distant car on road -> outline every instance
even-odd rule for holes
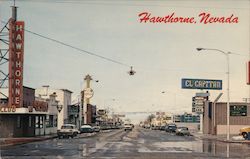
[[[100,132],[100,128],[101,130],[100,126],[93,126],[94,133],[95,132]]]
[[[161,131],[165,131],[166,127],[167,126],[161,126],[160,129]]]
[[[151,126],[148,124],[147,123],[144,127],[144,128],[149,129],[150,129]]]
[[[80,133],[93,133],[94,131],[93,127],[89,125],[82,125],[80,128]]]
[[[189,137],[190,134],[189,129],[186,127],[178,127],[176,130],[176,135],[185,136],[183,135],[188,135]]]
[[[134,126],[132,125],[134,124],[125,124],[124,127],[124,131],[131,130],[132,130]]]
[[[72,137],[72,138],[76,136],[77,136],[77,135],[79,132],[75,125],[71,124],[65,124],[61,126],[61,129],[57,130],[57,134],[58,138],[65,137]]]
[[[167,125],[165,130],[167,131],[165,132],[175,132],[177,128],[176,124],[169,124]]]

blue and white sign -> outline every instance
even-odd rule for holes
[[[222,90],[222,80],[218,80],[202,79],[188,79],[184,78],[183,80],[182,78],[182,88],[185,89],[207,89],[218,90]]]

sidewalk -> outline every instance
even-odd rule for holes
[[[202,140],[214,140],[222,142],[233,143],[239,143],[250,144],[250,140],[247,140],[243,139],[238,135],[230,135],[230,139],[228,141],[226,135],[216,135],[204,134],[197,132],[194,133],[192,133],[194,137]]]
[[[0,138],[0,147],[5,147],[14,145],[27,143],[31,142],[40,141],[46,140],[54,138],[58,137],[57,136],[56,134],[52,134],[52,135],[41,136],[33,137],[27,137],[11,138]]]

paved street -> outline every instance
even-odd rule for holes
[[[51,158],[63,159],[70,158],[197,158],[227,158],[227,149],[228,147],[230,152],[229,154],[230,158],[250,158],[250,146],[243,144],[229,144],[221,142],[200,140],[192,136],[175,136],[174,134],[170,134],[163,131],[145,129],[137,127],[132,130],[134,131],[115,130],[104,133],[100,133],[92,137],[84,138],[77,137],[72,139],[54,139],[13,146],[1,150],[2,158],[18,159],[19,158],[25,159],[46,158],[50,159]]]

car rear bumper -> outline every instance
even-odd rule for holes
[[[57,135],[60,136],[71,136],[75,134],[72,132],[57,132]]]

